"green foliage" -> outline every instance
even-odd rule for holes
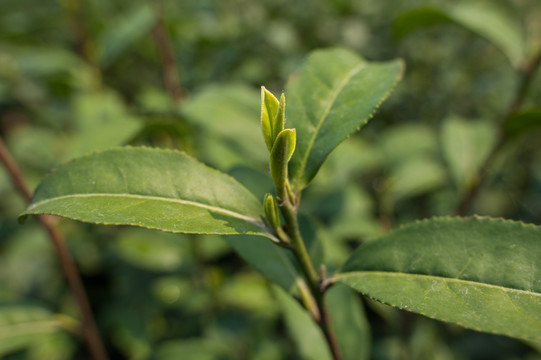
[[[210,168],[179,152],[144,148],[125,148],[106,151],[89,156],[79,158],[61,167],[49,176],[36,191],[31,204],[23,216],[31,214],[48,214],[64,216],[83,221],[103,224],[132,225],[172,232],[217,234],[266,234],[259,203],[247,189],[233,179]],[[160,216],[149,216],[149,214],[160,214]]]
[[[52,213],[92,223],[135,225],[103,227],[53,217],[81,273],[107,351],[113,359],[331,359],[339,351],[344,359],[538,359],[540,350],[539,285],[541,202],[541,151],[539,140],[539,2],[413,0],[406,2],[300,0],[292,3],[221,0],[170,2],[107,1],[47,3],[0,1],[0,133],[32,189],[41,181],[26,213]],[[39,224],[30,217],[23,227],[16,220],[26,207],[10,183],[10,173],[0,170],[0,353],[8,359],[61,359],[90,357],[79,327],[84,325],[58,265],[56,254]],[[482,217],[453,217],[457,213]]]
[[[541,337],[541,284],[539,275],[541,228],[509,221],[479,218],[463,219],[444,218],[424,221],[395,230],[377,241],[360,247],[343,266],[336,280],[347,284],[370,297],[399,308],[423,314],[432,318],[457,323],[463,326],[479,330],[539,341]]]
[[[286,89],[288,104],[287,113],[288,125],[296,129],[298,138],[296,151],[291,161],[291,175],[295,191],[301,191],[314,177],[329,153],[340,143],[366,123],[375,110],[389,95],[396,82],[401,78],[403,65],[400,61],[377,64],[371,64],[351,52],[339,49],[314,52],[308,59],[300,73],[292,78]]]
[[[448,163],[450,172],[458,189],[462,192],[470,186],[472,182],[478,181],[477,176],[480,168],[493,147],[496,139],[495,130],[490,122],[462,119],[455,117],[449,117],[443,121],[441,138],[444,155]]]
[[[501,3],[481,0],[461,1],[450,5],[434,8],[418,8],[402,14],[394,21],[393,32],[395,37],[400,38],[412,31],[427,26],[449,22],[454,23],[476,33],[490,41],[493,45],[497,47],[506,55],[513,65],[518,67],[524,59],[526,48],[526,41],[522,24],[510,11],[509,7],[505,6]]]
[[[51,352],[44,344],[48,342],[56,342],[62,339],[61,327],[71,330],[78,325],[70,318],[59,316],[55,316],[45,309],[37,306],[5,305],[0,306],[0,356],[5,356],[16,350],[27,348],[31,348],[32,358],[38,359],[41,357],[54,357],[60,359],[69,359],[71,350],[68,346],[62,346],[58,349]]]

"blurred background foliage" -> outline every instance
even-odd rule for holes
[[[497,140],[497,134],[518,88],[517,58],[531,56],[541,45],[541,4],[538,0],[490,1],[518,30],[518,38],[501,28],[483,38],[455,18],[461,14],[439,11],[449,5],[443,0],[412,0],[404,1],[342,0],[255,1],[243,0],[130,1],[80,0],[1,0],[0,5],[0,132],[32,188],[57,164],[84,153],[123,144],[177,148],[233,175],[260,196],[273,187],[267,175],[266,152],[259,128],[259,86],[264,85],[277,94],[312,49],[333,46],[349,47],[371,61],[404,58],[407,70],[403,82],[361,133],[350,138],[333,153],[303,197],[303,210],[312,215],[320,228],[326,264],[336,269],[352,249],[405,222],[427,217],[452,214]],[[222,237],[213,236],[181,236],[127,227],[103,227],[61,220],[57,221],[80,270],[106,346],[112,359],[277,359],[320,358],[297,304],[242,260]],[[21,227],[15,218],[26,207],[4,170],[0,168],[0,357],[7,359],[89,359],[88,351],[75,333],[80,319],[45,233],[34,219]],[[498,336],[477,333],[402,312],[359,298],[366,306],[366,314],[358,314],[360,328],[369,319],[372,344],[359,349],[359,359],[541,359],[540,346]],[[469,212],[541,224],[541,149],[538,132],[527,132],[507,142],[496,158]],[[534,122],[540,120],[541,72],[537,73],[522,104]],[[396,20],[412,9],[424,9],[402,25]],[[486,24],[483,13],[466,13]],[[410,33],[415,27],[433,25]]]

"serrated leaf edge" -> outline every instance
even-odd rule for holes
[[[346,80],[351,79],[354,75],[365,67],[375,63],[366,62],[363,58],[358,58],[363,62],[349,72],[347,76],[340,82],[339,90],[332,97],[332,102],[330,98],[325,109],[323,116],[321,117],[317,126],[310,140],[308,149],[312,148],[316,138],[323,123],[325,118],[332,107],[333,102],[338,96],[341,90],[346,84]],[[399,70],[392,85],[387,92],[382,95],[379,102],[375,105],[373,110],[366,118],[362,120],[360,125],[350,134],[343,140],[345,140],[355,133],[371,119],[372,119],[382,104],[390,95],[395,89],[398,83],[402,78],[404,73],[405,65],[404,61],[401,59],[396,59],[386,63],[390,63],[394,62],[398,64]],[[300,174],[300,178],[295,177],[294,182],[295,186],[298,186],[298,190],[300,190],[308,184],[312,180],[305,178],[306,174],[304,172],[310,155],[310,151],[307,151],[301,162],[302,166],[301,165],[295,174]]]
[[[341,279],[358,276],[362,274],[381,274],[387,276],[392,276],[396,277],[403,276],[430,279],[434,279],[472,285],[500,290],[506,293],[517,293],[537,297],[541,300],[541,293],[534,292],[489,284],[459,279],[431,275],[415,274],[399,272],[373,271],[360,271],[358,272],[348,272],[334,275],[331,279],[332,283],[338,282],[342,282]],[[434,315],[422,312],[412,310],[413,306],[402,306],[383,301],[377,298],[372,296],[366,292],[360,291],[352,287],[354,290],[371,299],[398,309],[414,312],[427,317],[440,321],[451,323],[477,331],[482,332],[488,332],[494,334],[502,335],[527,340],[541,341],[541,337],[533,337],[518,335],[507,333],[503,334],[499,332],[483,330],[465,325],[459,322],[455,322],[439,318]],[[350,287],[347,283],[343,283]]]

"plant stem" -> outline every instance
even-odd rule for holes
[[[99,335],[92,311],[79,273],[68,250],[61,233],[54,228],[53,223],[53,217],[45,215],[37,215],[38,220],[47,232],[52,243],[63,273],[76,303],[79,308],[82,318],[82,333],[92,357],[96,360],[107,360],[108,357]],[[0,160],[9,174],[12,182],[20,194],[23,196],[27,203],[31,202],[32,195],[16,163],[10,154],[2,139],[0,137]]]
[[[519,110],[529,89],[535,73],[541,64],[541,49],[530,61],[525,63],[519,70],[520,79],[516,94],[505,113],[499,127],[496,143],[489,154],[485,159],[481,166],[476,180],[470,184],[456,210],[456,214],[460,216],[465,216],[468,210],[475,199],[484,181],[489,170],[492,166],[498,154],[506,143],[506,138],[504,132],[504,126],[514,112]]]
[[[286,196],[286,199],[280,207],[286,226],[286,230],[289,236],[290,242],[290,248],[298,262],[305,278],[308,283],[308,286],[317,306],[318,312],[310,312],[314,318],[324,335],[334,360],[341,360],[342,358],[333,332],[330,325],[330,319],[326,307],[324,297],[325,288],[319,285],[325,279],[319,279],[309,256],[300,232],[297,215],[297,210],[296,206],[292,204],[290,196]]]
[[[177,69],[171,45],[167,35],[164,17],[164,6],[162,0],[155,0],[154,4],[156,15],[156,21],[152,31],[152,35],[159,52],[161,61],[162,74],[164,85],[171,100],[178,103],[182,100],[181,91]]]

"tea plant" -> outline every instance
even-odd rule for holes
[[[288,302],[289,294],[300,302],[326,340],[327,351],[335,359],[354,359],[367,351],[359,341],[349,341],[359,331],[359,337],[366,340],[366,330],[358,318],[359,304],[343,284],[370,298],[395,307],[472,329],[537,342],[541,341],[541,227],[514,221],[481,217],[440,217],[415,222],[389,232],[378,240],[361,245],[338,269],[327,268],[319,242],[318,229],[308,217],[300,212],[303,192],[310,184],[333,149],[368,121],[402,76],[403,66],[401,60],[379,63],[369,62],[346,50],[331,49],[312,52],[299,73],[291,78],[284,93],[277,98],[263,87],[261,91],[261,125],[263,137],[269,153],[269,170],[275,190],[259,199],[237,180],[181,152],[143,147],[116,148],[77,158],[57,168],[37,186],[30,205],[22,215],[51,214],[91,223],[111,225],[130,225],[176,233],[226,235],[226,239],[239,254],[285,292],[277,291],[289,307],[296,307],[296,302]],[[305,323],[299,318],[290,318],[291,328]],[[214,121],[222,121],[217,112]],[[307,327],[298,331],[315,331]],[[321,359],[329,354],[319,353]]]

